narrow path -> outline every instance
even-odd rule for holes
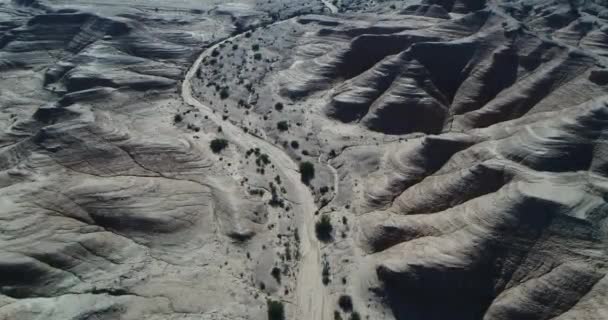
[[[297,213],[296,217],[299,221],[301,259],[296,287],[296,319],[303,320],[330,320],[331,308],[325,287],[322,283],[321,278],[322,267],[321,262],[320,245],[314,232],[315,219],[314,214],[317,208],[310,190],[301,182],[297,164],[280,148],[256,136],[246,133],[240,128],[227,121],[223,121],[211,108],[203,104],[192,96],[192,81],[201,65],[203,58],[210,52],[224,42],[239,38],[243,34],[238,34],[223,41],[203,51],[188,71],[182,83],[181,94],[185,103],[197,109],[211,120],[222,127],[223,134],[233,143],[242,146],[247,149],[256,147],[269,155],[276,167],[293,186],[295,197],[298,203],[294,203],[294,209]],[[277,22],[272,25],[290,21],[295,18]]]

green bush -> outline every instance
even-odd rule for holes
[[[332,235],[333,227],[331,223],[330,217],[325,214],[316,222],[315,227],[316,234],[318,239],[323,242],[328,242],[332,239]]]
[[[306,184],[309,184],[312,179],[314,178],[315,172],[314,166],[311,162],[305,161],[307,162],[302,162],[300,165],[301,181]]]
[[[358,312],[353,312],[350,317],[349,319],[352,320],[361,320],[361,318]]]
[[[339,311],[335,310],[334,313],[334,320],[342,320],[342,318]]]
[[[228,141],[224,139],[218,139],[211,140],[210,147],[214,154],[215,153],[219,153],[228,146]]]
[[[277,123],[277,129],[280,131],[287,131],[289,127],[288,123],[285,121],[281,121]]]
[[[183,119],[183,117],[179,114],[175,114],[174,119],[174,123],[180,123]]]
[[[277,102],[274,107],[275,107],[275,110],[280,111],[282,111],[284,107],[283,103],[279,102]]]
[[[259,44],[253,44],[252,46],[252,50],[254,51],[258,51],[260,47],[259,48]]]
[[[222,100],[228,98],[229,96],[229,91],[227,87],[225,87],[220,90],[220,97]]]
[[[352,311],[353,309],[353,305],[351,297],[347,295],[341,295],[338,300],[338,304],[343,311],[348,312]]]
[[[322,277],[322,282],[324,285],[328,285],[331,281],[330,274],[330,267],[328,262],[326,261],[323,262]]]
[[[275,279],[278,283],[281,283],[281,272],[279,268],[277,267],[275,267],[271,270],[271,274]]]
[[[285,319],[284,308],[283,303],[280,301],[267,300],[268,316],[268,320],[283,320]]]
[[[262,58],[261,52],[260,54],[259,52],[254,54],[254,59],[257,60],[261,60]]]

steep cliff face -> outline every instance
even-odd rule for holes
[[[292,319],[608,319],[606,231],[608,99],[607,38],[608,7],[601,1],[497,1],[458,0],[388,1],[357,0],[319,1],[145,1],[0,1],[0,243],[0,319],[280,319],[280,314]]]

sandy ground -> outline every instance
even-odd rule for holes
[[[202,52],[189,70],[182,84],[181,94],[185,102],[207,116],[215,123],[222,126],[224,134],[233,143],[249,147],[257,147],[274,159],[278,169],[287,177],[294,188],[296,197],[294,204],[300,218],[301,260],[297,282],[296,303],[296,309],[297,319],[316,319],[321,320],[330,319],[331,310],[326,291],[320,278],[321,272],[320,244],[316,238],[314,230],[314,213],[317,209],[312,195],[309,189],[301,182],[297,164],[278,147],[273,145],[266,141],[245,132],[228,121],[224,121],[207,106],[195,99],[192,94],[191,82],[200,66],[204,56],[220,45],[219,43]],[[225,40],[229,41],[239,37],[240,34]],[[285,23],[290,20],[276,22]]]

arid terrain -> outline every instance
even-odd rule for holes
[[[608,320],[608,2],[599,0],[249,0],[0,0],[0,320],[239,320],[571,320]]]

